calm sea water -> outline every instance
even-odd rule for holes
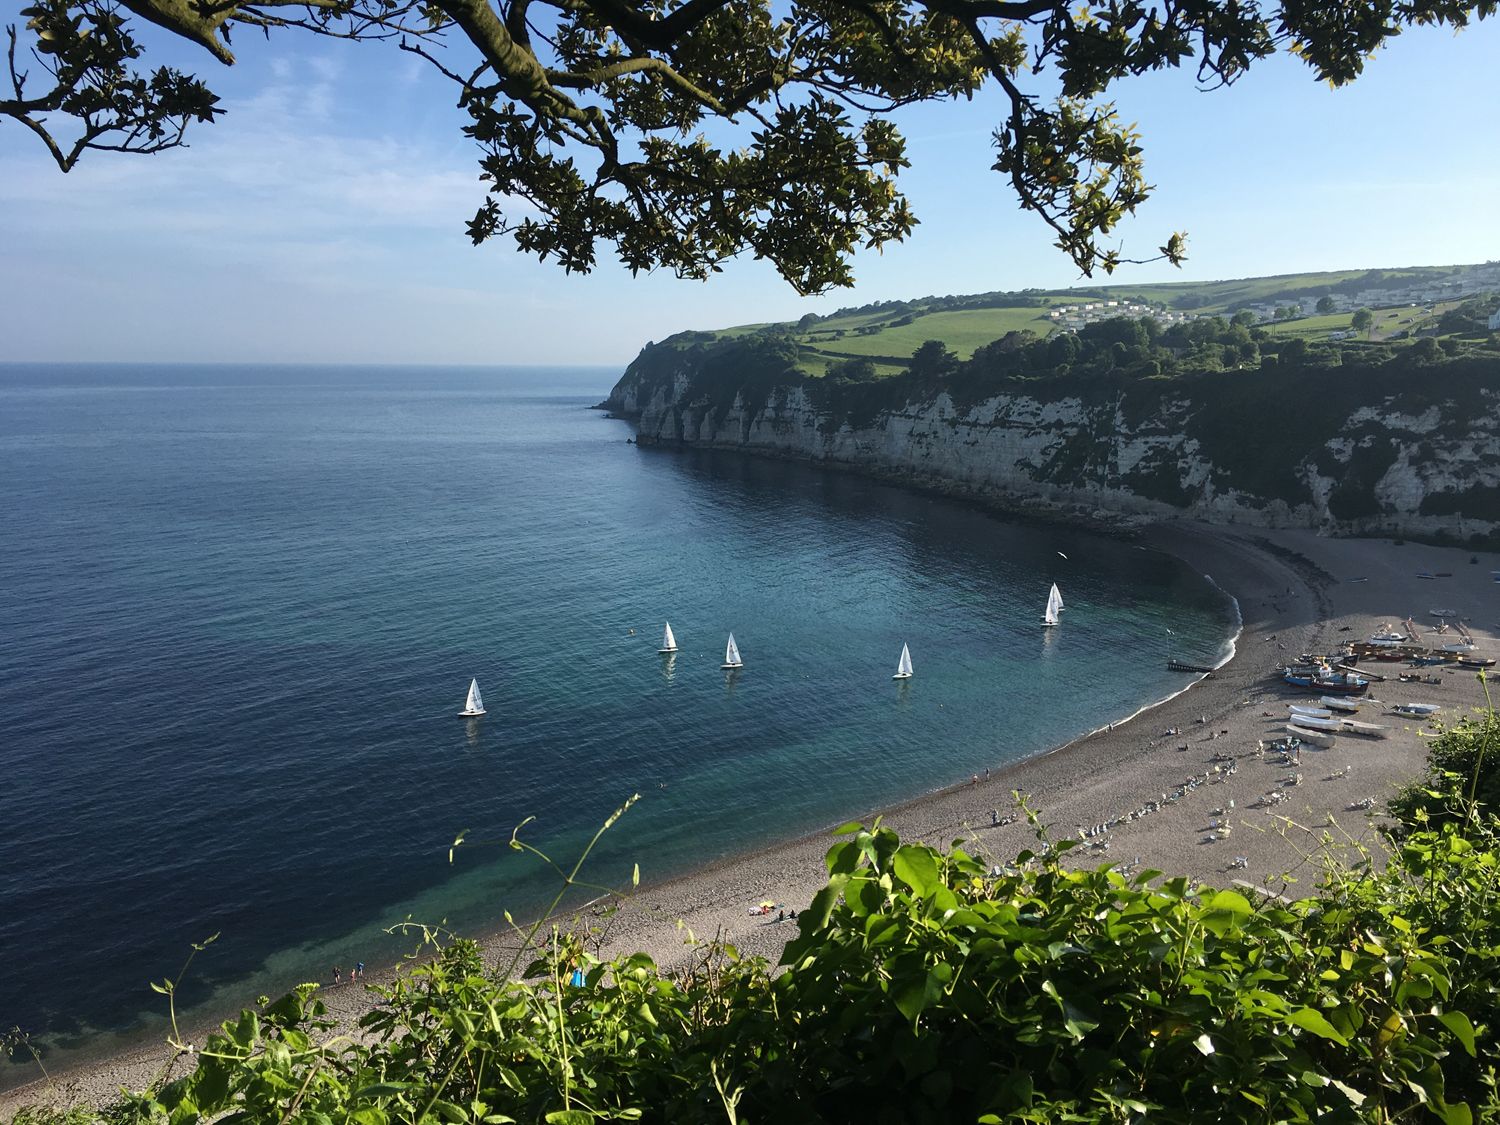
[[[649,881],[823,826],[1048,748],[1181,687],[1165,658],[1214,659],[1231,633],[1230,606],[1202,577],[1159,555],[1064,529],[1031,527],[844,474],[723,454],[642,450],[626,442],[630,427],[591,410],[617,375],[610,370],[6,366],[0,376],[0,1030],[18,1024],[61,1053],[156,1029],[163,1005],[147,984],[177,973],[193,942],[220,933],[183,982],[184,1004],[231,1007],[355,961],[388,962],[412,943],[382,931],[407,916],[476,931],[531,908],[554,883],[503,843],[526,816],[528,838],[564,858],[630,793],[644,798],[606,837],[591,872],[620,886],[636,861]],[[1069,606],[1060,629],[1037,626],[1049,582],[1058,580]],[[481,721],[457,719],[470,676],[478,676],[489,712]],[[890,680],[903,642],[910,643],[918,675],[904,686]],[[731,629],[747,665],[732,676],[718,668]],[[668,619],[682,648],[670,661],[655,652]],[[472,841],[449,863],[448,845],[465,828]]]

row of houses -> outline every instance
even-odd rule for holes
[[[1048,315],[1053,324],[1064,331],[1075,331],[1089,324],[1120,317],[1135,319],[1151,317],[1164,326],[1184,322],[1194,318],[1190,314],[1168,310],[1163,307],[1129,300],[1101,300],[1074,305],[1060,306],[1051,309]]]
[[[1325,294],[1332,302],[1334,312],[1345,313],[1364,308],[1416,303],[1421,304],[1458,300],[1500,287],[1500,262],[1490,262],[1480,265],[1466,267],[1443,279],[1426,279],[1363,289],[1351,294],[1332,292]],[[1301,316],[1315,315],[1317,303],[1323,295],[1317,294],[1309,297],[1261,303],[1244,307],[1261,321],[1274,320],[1278,310],[1285,307],[1296,308]]]

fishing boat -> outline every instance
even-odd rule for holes
[[[1456,610],[1450,609],[1442,609],[1434,608],[1429,610],[1429,614],[1434,617],[1441,618],[1455,618],[1459,616]]]
[[[1352,713],[1357,713],[1363,702],[1335,696],[1320,697],[1318,702],[1324,707],[1336,711]]]
[[[1490,668],[1496,666],[1496,659],[1474,655],[1468,655],[1459,657],[1458,663],[1461,668],[1478,670]]]
[[[1055,582],[1051,587],[1041,623],[1045,626],[1056,626],[1059,622],[1059,613],[1063,607],[1061,594]]]
[[[732,632],[728,639],[724,662],[721,666],[723,670],[735,670],[743,667],[743,663]]]
[[[905,680],[913,677],[913,668],[908,646],[904,642],[897,671],[892,678],[896,680]]]
[[[469,687],[463,711],[458,712],[459,717],[478,717],[486,713],[476,678],[473,678]]]
[[[1320,671],[1309,674],[1289,669],[1283,677],[1286,684],[1306,690],[1332,694],[1360,694],[1368,690],[1369,679],[1350,672]]]
[[[1368,737],[1382,738],[1386,737],[1386,728],[1381,724],[1345,719],[1341,721],[1343,731]]]
[[[678,652],[678,646],[669,622],[666,623],[661,646],[658,651],[662,654],[668,654]]]
[[[1302,741],[1327,748],[1335,745],[1336,740],[1334,735],[1327,732],[1310,729],[1294,724],[1290,724],[1285,728],[1289,734]]]

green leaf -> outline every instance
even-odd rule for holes
[[[1458,1011],[1451,1011],[1438,1014],[1437,1018],[1460,1042],[1471,1057],[1475,1057],[1475,1031],[1469,1018],[1465,1013]]]
[[[809,907],[798,916],[799,931],[805,935],[823,929],[827,924],[832,911],[848,880],[848,875],[839,874],[831,877],[827,885],[815,894]]]
[[[935,972],[930,971],[892,984],[892,992],[895,1005],[904,1016],[915,1023],[925,1008],[943,995],[943,982]]]
[[[932,849],[917,845],[902,845],[893,856],[893,869],[896,876],[912,888],[917,896],[926,897],[939,883],[938,865]]]
[[[1244,896],[1236,892],[1225,890],[1215,894],[1208,904],[1209,909],[1216,911],[1223,911],[1242,917],[1247,917],[1253,913],[1250,903]]]
[[[1348,1046],[1348,1040],[1336,1030],[1330,1022],[1317,1010],[1309,1007],[1304,1007],[1287,1015],[1288,1022],[1321,1037]]]
[[[554,1110],[547,1114],[544,1120],[550,1125],[593,1125],[594,1117],[586,1111],[575,1109]]]

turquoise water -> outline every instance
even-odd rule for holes
[[[1173,559],[1079,532],[1013,523],[948,501],[802,465],[627,445],[630,427],[590,409],[616,377],[610,370],[0,366],[0,764],[0,1026],[18,1025],[63,1051],[154,1026],[162,1004],[146,983],[176,973],[192,942],[220,933],[183,983],[184,1004],[230,1007],[358,960],[379,965],[410,945],[381,931],[407,915],[472,931],[532,908],[554,883],[502,843],[530,815],[529,840],[566,857],[632,792],[643,798],[607,837],[591,870],[602,883],[661,878],[916,795],[1051,747],[1182,687],[1165,659],[1214,660],[1232,631],[1227,600]],[[489,714],[477,722],[456,718],[471,676],[479,677]],[[1053,579],[1070,606],[1055,631],[1037,624]],[[917,677],[903,685],[891,680],[903,641],[911,646]],[[733,629],[747,666],[728,676],[718,668]],[[668,619],[682,650],[670,661],[655,652]],[[466,828],[471,840],[449,864],[448,845]]]

